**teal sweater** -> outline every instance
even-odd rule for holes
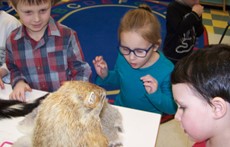
[[[170,80],[170,75],[174,67],[174,65],[161,53],[159,53],[160,56],[157,62],[155,62],[151,67],[137,69],[133,69],[126,60],[121,54],[119,54],[116,63],[114,71],[109,71],[108,76],[103,80],[98,76],[96,80],[96,84],[101,85],[112,85],[120,87],[120,92],[117,96],[115,100],[115,105],[117,105],[136,109],[163,114],[161,113],[171,114],[175,114],[176,110],[176,105],[173,99]],[[147,75],[148,74],[155,78],[158,82],[158,90],[152,94],[148,94],[146,91],[142,81],[139,79],[143,76]]]

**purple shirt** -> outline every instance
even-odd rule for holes
[[[23,80],[30,85],[31,88],[51,92],[57,90],[64,81],[73,80],[81,80],[88,81],[91,74],[91,69],[88,63],[84,61],[84,57],[76,32],[69,28],[54,21],[51,17],[43,37],[37,42],[29,37],[26,31],[25,26],[22,26],[13,31],[10,36],[7,40],[6,49],[6,63],[11,75],[11,84],[13,88],[19,80]]]

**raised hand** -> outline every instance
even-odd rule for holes
[[[94,67],[96,71],[96,72],[103,80],[106,76],[107,78],[108,72],[108,68],[107,64],[103,58],[102,56],[96,56],[94,60],[93,61]]]

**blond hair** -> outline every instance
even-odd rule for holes
[[[120,36],[122,32],[133,31],[140,33],[143,38],[153,44],[160,44],[161,40],[161,31],[160,24],[156,16],[152,13],[151,9],[148,5],[144,4],[142,4],[136,9],[130,10],[125,14],[121,20],[120,25],[118,31],[118,36],[120,41]]]
[[[45,3],[50,2],[52,6],[54,4],[54,0],[10,0],[10,4],[15,8],[17,8],[17,5],[20,3],[27,5],[39,5]]]

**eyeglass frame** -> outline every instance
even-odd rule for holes
[[[133,54],[137,57],[142,58],[146,57],[147,53],[151,50],[152,47],[155,47],[155,44],[153,44],[149,47],[146,49],[138,48],[132,49],[128,48],[130,47],[122,46],[120,43],[118,47],[120,53],[123,55],[130,55],[131,52],[133,52]],[[138,50],[145,51],[145,56],[140,56],[136,55],[135,50]],[[127,54],[123,54],[120,49],[120,48],[124,48],[128,49],[129,53]]]

